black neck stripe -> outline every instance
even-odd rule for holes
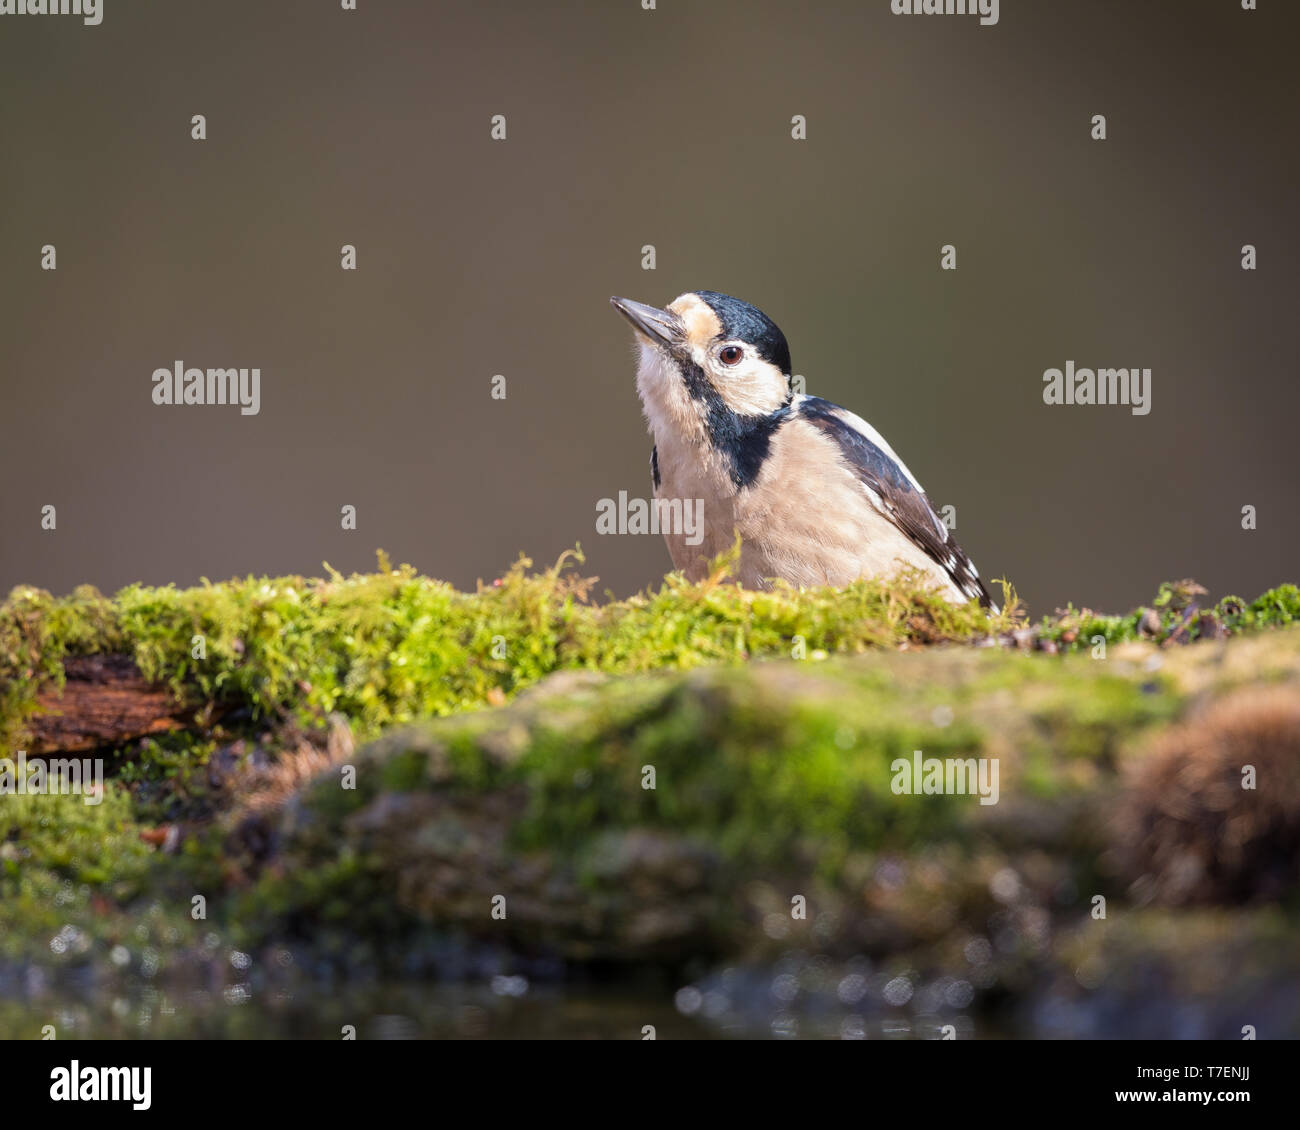
[[[682,365],[684,381],[689,394],[705,408],[705,424],[710,442],[727,460],[732,481],[739,489],[753,484],[769,454],[771,438],[790,415],[791,405],[789,399],[773,413],[766,415],[742,415],[729,408],[698,365],[686,360]]]

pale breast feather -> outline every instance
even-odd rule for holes
[[[798,396],[792,405],[799,417],[816,427],[836,442],[846,463],[856,473],[872,503],[914,543],[946,571],[961,592],[988,608],[992,603],[989,594],[972,563],[935,512],[920,485],[876,431],[859,417],[827,401],[814,397]]]

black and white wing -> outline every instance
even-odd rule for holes
[[[845,461],[857,474],[872,504],[945,571],[962,593],[987,608],[994,608],[990,595],[973,564],[935,512],[922,488],[878,432],[857,415],[817,397],[797,396],[792,406],[800,417],[836,441]]]

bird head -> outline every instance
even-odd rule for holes
[[[655,429],[663,422],[687,433],[707,434],[721,414],[745,418],[766,417],[790,401],[790,349],[782,332],[762,311],[738,299],[709,290],[683,293],[664,310],[615,296],[610,303],[631,322],[637,334],[640,354],[637,378],[638,390]]]

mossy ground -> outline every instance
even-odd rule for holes
[[[1010,868],[1030,892],[1017,911],[1059,914],[1060,891],[1108,890],[1123,903],[1133,860],[1100,829],[1103,815],[1155,738],[1236,686],[1300,679],[1298,631],[1260,632],[1300,621],[1300,592],[1293,584],[1201,611],[1188,583],[1164,585],[1150,607],[1117,617],[1070,609],[1030,626],[1008,590],[1003,613],[949,605],[910,581],[863,581],[843,591],[742,592],[718,575],[696,586],[671,577],[659,591],[601,604],[568,562],[536,574],[522,561],[499,581],[466,594],[405,568],[352,577],[249,579],[188,589],[129,587],[110,600],[86,588],[64,599],[21,587],[0,608],[0,730],[8,749],[20,749],[41,688],[59,685],[65,656],[123,652],[195,713],[192,729],[113,750],[103,804],[86,807],[78,797],[5,797],[0,807],[0,967],[92,968],[101,977],[160,973],[222,944],[260,952],[291,941],[356,965],[393,957],[395,939],[430,929],[572,960],[658,960],[769,949],[771,915],[788,921],[788,883],[820,900],[823,949],[936,953],[1008,908],[990,901],[990,876]],[[919,748],[932,757],[999,757],[1005,802],[987,809],[959,797],[899,797],[891,792],[889,765]],[[342,790],[323,736],[333,725],[346,732],[358,788]],[[492,883],[513,894],[515,910],[502,930],[485,917],[482,898]],[[250,810],[240,791],[259,771],[270,800]],[[296,762],[318,773],[303,789],[286,768]],[[1159,643],[1230,638],[1189,648],[1160,648]],[[190,915],[196,893],[208,900],[207,919]],[[643,788],[644,767],[655,767],[656,789]]]

